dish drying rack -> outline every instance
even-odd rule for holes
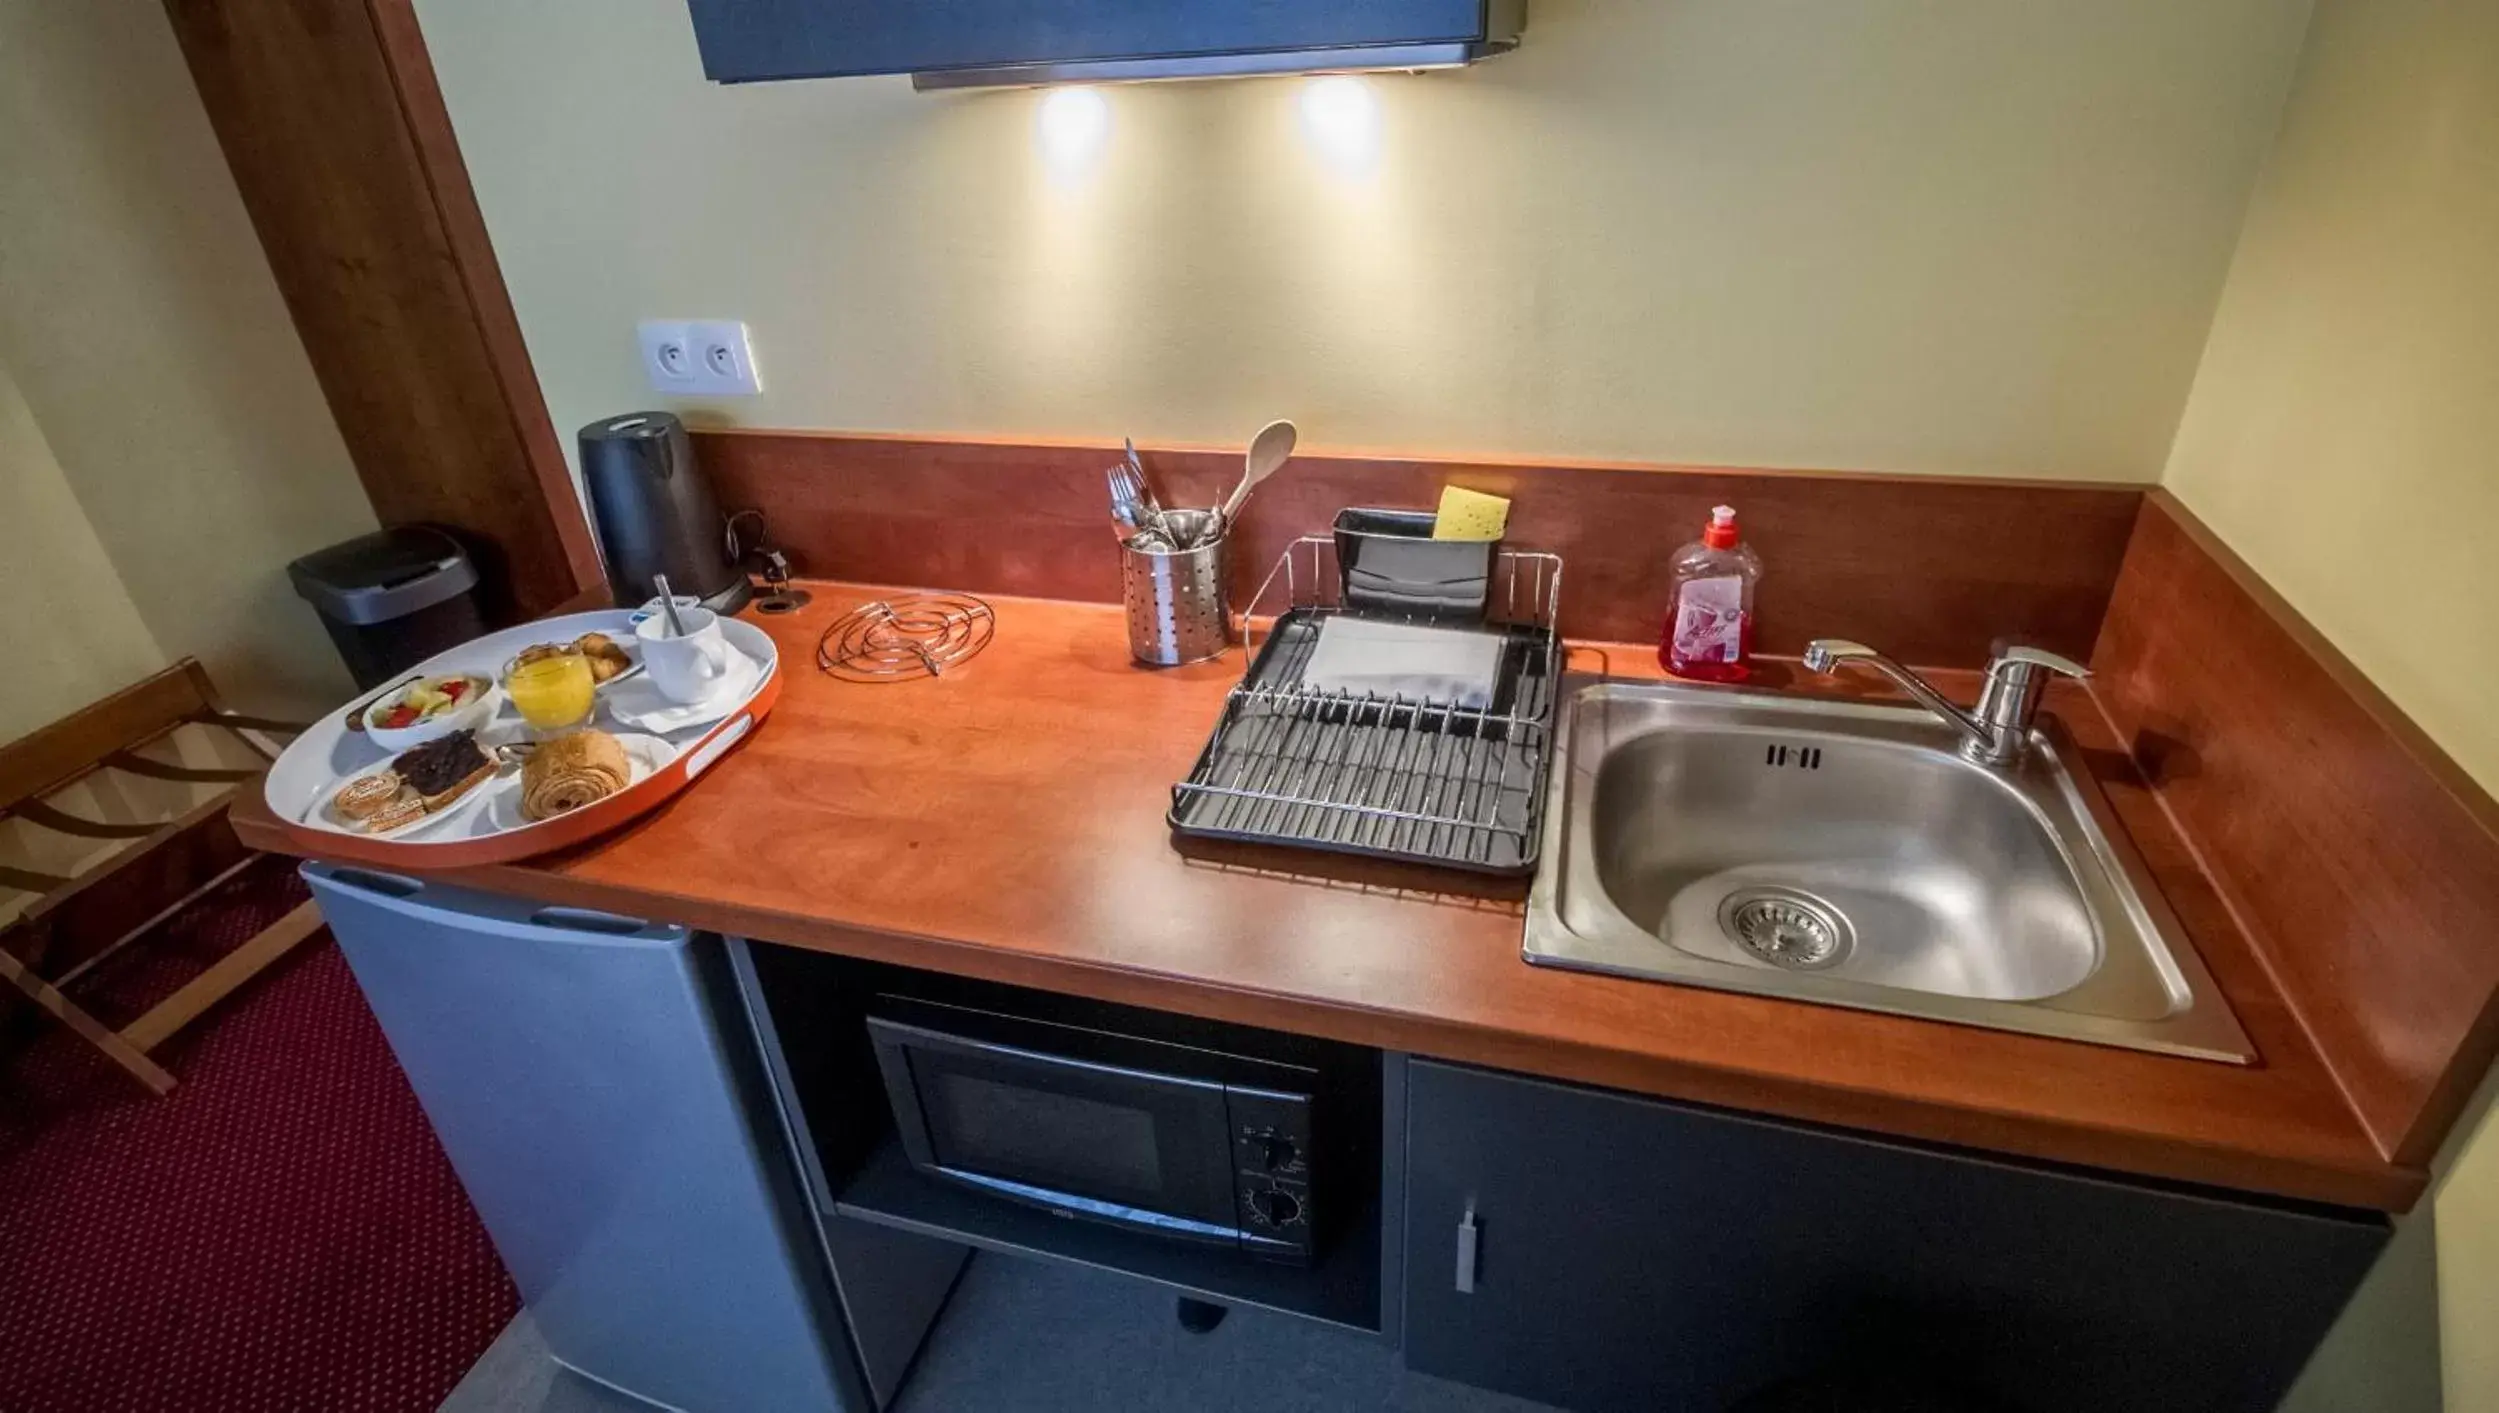
[[[1557,625],[1562,560],[1550,553],[1501,550],[1494,559],[1485,627],[1505,635],[1492,693],[1484,704],[1311,689],[1302,680],[1325,620],[1345,612],[1333,538],[1309,535],[1290,544],[1260,587],[1244,618],[1245,646],[1257,649],[1189,776],[1174,786],[1168,822],[1177,835],[1249,841],[1386,858],[1502,875],[1528,874],[1537,868],[1562,658]],[[1264,643],[1257,643],[1254,625],[1272,617]]]

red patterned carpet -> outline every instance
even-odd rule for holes
[[[517,1296],[340,956],[324,932],[160,1052],[181,1082],[167,1098],[151,1098],[81,1043],[49,1025],[0,1074],[0,1409],[8,1413],[251,1413],[433,1410],[517,1310]],[[306,897],[290,869],[269,860],[170,924],[171,936],[86,998],[116,1023]]]

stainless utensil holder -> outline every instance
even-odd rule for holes
[[[1123,597],[1132,656],[1139,662],[1167,667],[1215,658],[1229,646],[1230,622],[1225,570],[1228,536],[1219,534],[1207,543],[1183,549],[1158,549],[1139,546],[1159,543],[1159,537],[1142,536],[1122,544]],[[1176,539],[1185,545],[1202,532],[1215,515],[1209,510],[1169,510],[1163,517]]]

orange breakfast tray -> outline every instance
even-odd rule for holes
[[[387,839],[365,835],[332,822],[323,806],[342,779],[379,768],[393,757],[363,734],[345,729],[345,705],[331,711],[289,745],[265,777],[264,798],[282,829],[310,855],[413,870],[465,867],[514,861],[576,845],[635,820],[677,795],[757,728],[778,701],[783,682],[779,653],[770,636],[751,623],[724,617],[719,622],[730,645],[762,666],[754,687],[719,719],[646,738],[650,769],[614,795],[549,820],[525,822],[497,799],[445,814],[443,823]],[[609,610],[539,620],[480,638],[424,661],[405,675],[499,674],[504,664],[526,647],[602,631],[620,644],[634,644],[631,611]],[[517,731],[522,723],[507,701],[485,732]],[[478,787],[482,791],[518,793],[517,771]],[[605,689],[593,725],[617,730]]]

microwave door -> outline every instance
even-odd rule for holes
[[[1050,1209],[1176,1237],[1232,1245],[1238,1240],[1225,1086],[1219,1083],[1080,1060],[874,1019],[870,1026],[903,1144],[915,1166],[957,1182]]]

